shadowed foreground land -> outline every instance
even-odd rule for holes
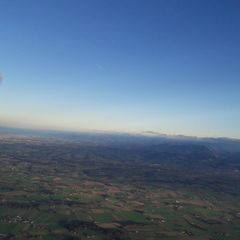
[[[132,240],[169,239],[187,239],[238,240],[240,235],[240,186],[239,161],[234,160],[226,162],[227,157],[221,158],[207,148],[200,146],[161,145],[157,146],[132,146],[88,143],[50,139],[51,138],[18,137],[1,137],[0,152],[0,239],[100,239]]]

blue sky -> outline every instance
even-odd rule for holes
[[[172,134],[181,134],[203,136],[223,136],[240,138],[240,45],[240,1],[226,0],[126,0],[117,1],[111,0],[0,0],[0,72],[4,78],[0,88],[0,125],[75,130],[91,129],[117,131],[144,131],[149,130]]]

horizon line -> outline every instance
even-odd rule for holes
[[[37,131],[41,131],[45,132],[49,131],[50,132],[70,133],[72,134],[89,133],[104,134],[102,133],[109,134],[120,134],[137,135],[147,137],[173,137],[171,138],[177,137],[201,139],[210,139],[208,138],[217,139],[240,140],[240,138],[235,137],[217,136],[203,136],[179,134],[171,134],[155,131],[150,130],[134,131],[126,131],[114,130],[94,129],[83,129],[79,130],[75,129],[76,130],[70,129],[59,128],[43,127],[35,127],[19,126],[15,126],[3,124],[4,125],[0,124],[0,129],[2,128],[16,130]],[[153,134],[151,135],[146,135],[148,134]]]

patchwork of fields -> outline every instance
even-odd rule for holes
[[[222,171],[201,171],[193,173],[159,164],[143,163],[136,165],[135,161],[119,161],[102,149],[78,143],[63,142],[46,139],[22,138],[18,139],[2,138],[0,146],[0,239],[41,239],[45,240],[56,239],[89,239],[104,240],[111,239],[122,240],[187,239],[238,240],[240,235],[240,205],[239,174],[237,170]]]

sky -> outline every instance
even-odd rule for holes
[[[0,71],[2,82],[0,86],[0,126],[70,130],[78,131],[85,130],[99,130],[133,132],[152,131],[169,134],[181,134],[199,136],[219,136],[240,138],[240,1],[231,0],[54,0],[0,0]]]

